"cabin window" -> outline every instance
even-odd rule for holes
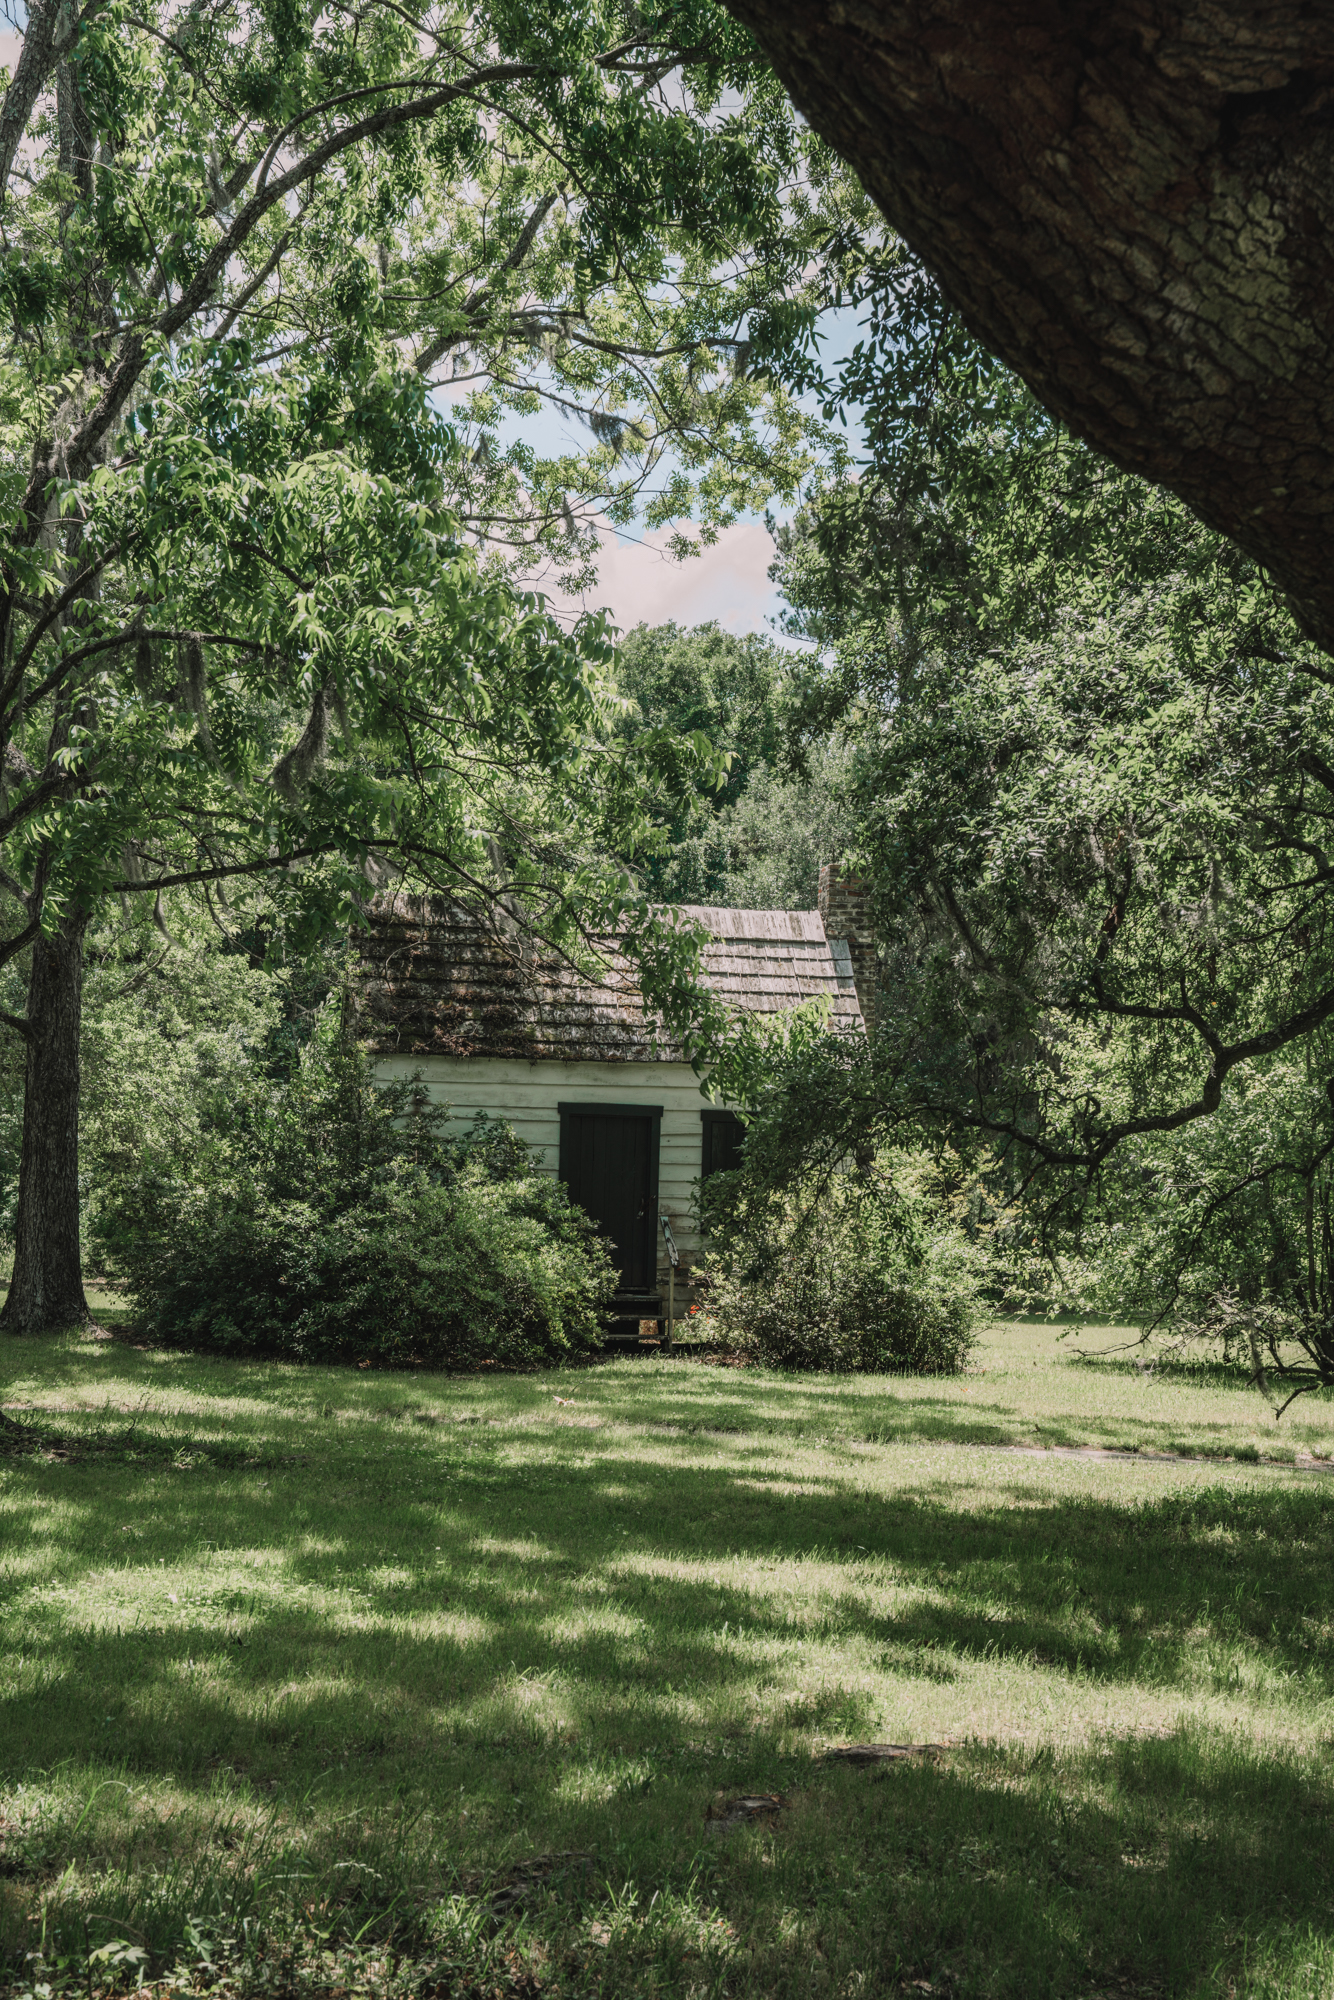
[[[701,1177],[707,1180],[713,1173],[737,1170],[742,1164],[742,1145],[746,1128],[744,1123],[734,1112],[718,1110],[702,1111],[702,1154]]]

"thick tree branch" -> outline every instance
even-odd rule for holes
[[[49,804],[61,798],[70,796],[80,783],[78,777],[71,774],[63,774],[57,777],[46,777],[12,809],[0,817],[0,842],[6,840],[22,825]]]
[[[14,73],[0,110],[0,215],[6,204],[8,183],[17,153],[37,101],[47,85],[57,62],[72,46],[82,23],[75,0],[31,0],[21,49]],[[97,10],[90,6],[85,21]]]
[[[845,157],[978,338],[1014,368],[1046,407],[1121,467],[1163,484],[1272,571],[1313,639],[1334,651],[1334,572],[1327,557],[1334,496],[1334,161],[1329,138],[1329,89],[1334,70],[1334,11],[1292,0],[1111,0],[1095,8],[1019,0],[726,0],[729,10],[751,28],[811,125]]]
[[[34,916],[26,926],[11,938],[0,941],[0,966],[8,962],[30,946],[40,934],[40,917]]]

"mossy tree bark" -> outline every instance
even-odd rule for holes
[[[1268,567],[1312,638],[1334,648],[1334,12],[1289,0],[727,0],[761,42],[801,111],[845,158],[981,340],[1007,360],[1052,411],[1117,464],[1161,483]]]
[[[0,1330],[19,1334],[86,1323],[90,1317],[83,1288],[80,1244],[79,1155],[80,1041],[85,914],[67,914],[52,938],[38,937],[33,945],[26,1022],[25,1100],[14,1265],[8,1296],[0,1316]]]

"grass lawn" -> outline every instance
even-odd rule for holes
[[[191,1989],[443,1995],[1041,1995],[1334,1996],[1334,1470],[1334,1399],[1306,1398],[1278,1426],[1255,1392],[1209,1370],[1143,1377],[1108,1329],[997,1325],[957,1380],[790,1378],[648,1357],[552,1376],[413,1376],[228,1364],[83,1337],[0,1343],[0,1400],[44,1430],[49,1448],[0,1458],[0,1990],[86,1992],[162,1974]],[[860,1768],[826,1759],[829,1747],[863,1740],[940,1745],[938,1754]],[[741,1796],[779,1795],[771,1814],[732,1824],[726,1808]]]

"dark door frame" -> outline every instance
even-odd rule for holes
[[[664,1106],[643,1104],[609,1104],[597,1101],[558,1101],[557,1108],[560,1122],[558,1179],[568,1186],[570,1120],[572,1115],[648,1119],[654,1127],[649,1152],[649,1184],[647,1199],[649,1213],[646,1218],[646,1266],[652,1276],[645,1295],[652,1295],[656,1290],[660,1136]]]

